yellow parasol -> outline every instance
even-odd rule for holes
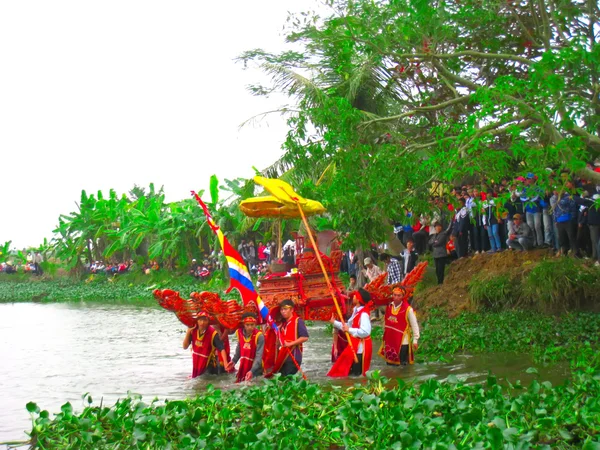
[[[289,204],[283,202],[273,196],[264,196],[251,198],[244,200],[240,203],[240,209],[246,216],[253,217],[263,217],[289,219],[297,218],[301,217],[298,209],[295,203]],[[308,199],[303,208],[306,215],[312,215],[324,212],[325,208],[318,202]]]
[[[272,196],[254,198],[246,200],[241,203],[240,207],[245,214],[244,207],[257,214],[252,217],[271,217],[288,218],[301,217],[306,229],[333,300],[337,312],[341,323],[345,326],[345,321],[340,309],[335,292],[323,263],[319,250],[309,226],[306,216],[311,215],[318,214],[326,211],[322,204],[316,201],[304,198],[297,194],[289,184],[279,179],[271,179],[259,176],[255,176],[254,181],[265,188]],[[355,362],[359,362],[347,331],[346,332],[347,341],[353,352]],[[265,215],[258,215],[258,211],[262,208]],[[297,213],[291,212],[294,208]],[[286,217],[282,214],[290,214]],[[281,206],[276,206],[278,202]]]

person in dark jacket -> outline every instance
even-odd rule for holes
[[[572,217],[573,205],[576,211],[576,204],[571,195],[567,192],[563,192],[561,196],[557,191],[556,194],[558,199],[554,209],[554,219],[557,224],[559,241],[563,255],[566,255],[569,250],[569,245],[574,256],[577,252],[577,247],[574,230],[572,226]]]
[[[406,247],[400,256],[402,259],[401,263],[403,271],[403,277],[405,277],[413,270],[417,263],[419,255],[414,248],[414,239],[410,237],[407,241]]]
[[[439,284],[443,284],[445,267],[448,258],[447,255],[446,245],[454,224],[452,222],[447,229],[443,231],[441,223],[437,222],[434,225],[437,234],[431,236],[429,243],[432,248],[433,257],[434,259],[437,279]]]
[[[459,207],[456,213],[452,229],[452,233],[456,238],[456,251],[459,259],[466,256],[468,252],[468,231],[470,224],[470,219],[465,198],[459,198]]]
[[[598,251],[598,247],[600,244],[600,194],[594,194],[591,200],[592,202],[588,209],[588,224],[590,232],[591,240],[592,244],[593,258],[597,261],[596,264],[599,264],[600,260],[600,255]]]

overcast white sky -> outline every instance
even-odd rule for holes
[[[280,106],[286,99],[263,99],[250,96],[245,86],[262,78],[258,71],[246,71],[232,60],[243,51],[258,47],[274,51],[283,48],[282,27],[289,11],[308,10],[318,6],[314,0],[233,0],[225,2],[128,0],[76,1],[21,0],[0,2],[0,163],[2,179],[0,194],[0,244],[10,239],[17,248],[40,244],[45,236],[50,239],[60,214],[74,211],[82,189],[90,193],[113,188],[121,195],[136,184],[146,186],[151,182],[164,187],[168,202],[188,197],[191,189],[205,188],[213,172],[221,179],[253,176],[252,166],[265,168],[281,156],[280,146],[286,134],[285,120],[274,115],[260,126],[237,128],[251,116]]]

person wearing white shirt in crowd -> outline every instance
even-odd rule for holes
[[[371,282],[383,273],[379,267],[373,263],[371,258],[369,257],[368,257],[364,259],[364,263],[365,267],[364,272],[369,282]]]

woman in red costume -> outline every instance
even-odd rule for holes
[[[371,326],[370,315],[372,303],[370,300],[370,294],[365,290],[359,287],[358,291],[353,291],[350,295],[354,309],[352,314],[347,323],[343,325],[332,317],[331,322],[335,329],[348,332],[352,346],[348,346],[339,356],[326,376],[335,377],[345,377],[350,375],[355,376],[365,375],[370,366],[372,353]],[[354,352],[356,352],[358,362],[354,362]]]
[[[219,374],[223,372],[223,367],[218,363],[218,359],[215,355],[215,351],[219,352],[224,361],[226,357],[223,343],[220,338],[217,331],[209,324],[209,315],[205,312],[199,312],[196,316],[196,326],[189,328],[183,341],[183,348],[186,349],[191,346],[193,362],[193,369],[192,378],[198,377],[206,372],[210,374]]]
[[[308,331],[304,322],[294,311],[294,302],[290,299],[286,299],[281,302],[279,306],[283,322],[279,327],[283,344],[278,348],[277,353],[273,367],[265,377],[271,377],[274,373],[280,373],[283,377],[297,373],[302,362],[302,344],[309,339]]]
[[[418,341],[420,334],[415,312],[409,303],[408,298],[404,289],[400,287],[396,287],[392,293],[393,301],[386,307],[385,318],[385,326],[382,345],[378,353],[389,365],[403,365],[414,363],[414,352],[418,347]]]
[[[253,378],[263,375],[263,367],[262,360],[264,344],[265,339],[262,333],[256,328],[257,320],[257,316],[252,313],[248,312],[243,314],[242,319],[242,326],[237,330],[238,344],[235,354],[232,360],[227,366],[228,371],[232,370],[234,365],[239,361],[240,363],[237,375],[237,382],[245,381],[249,381]]]

